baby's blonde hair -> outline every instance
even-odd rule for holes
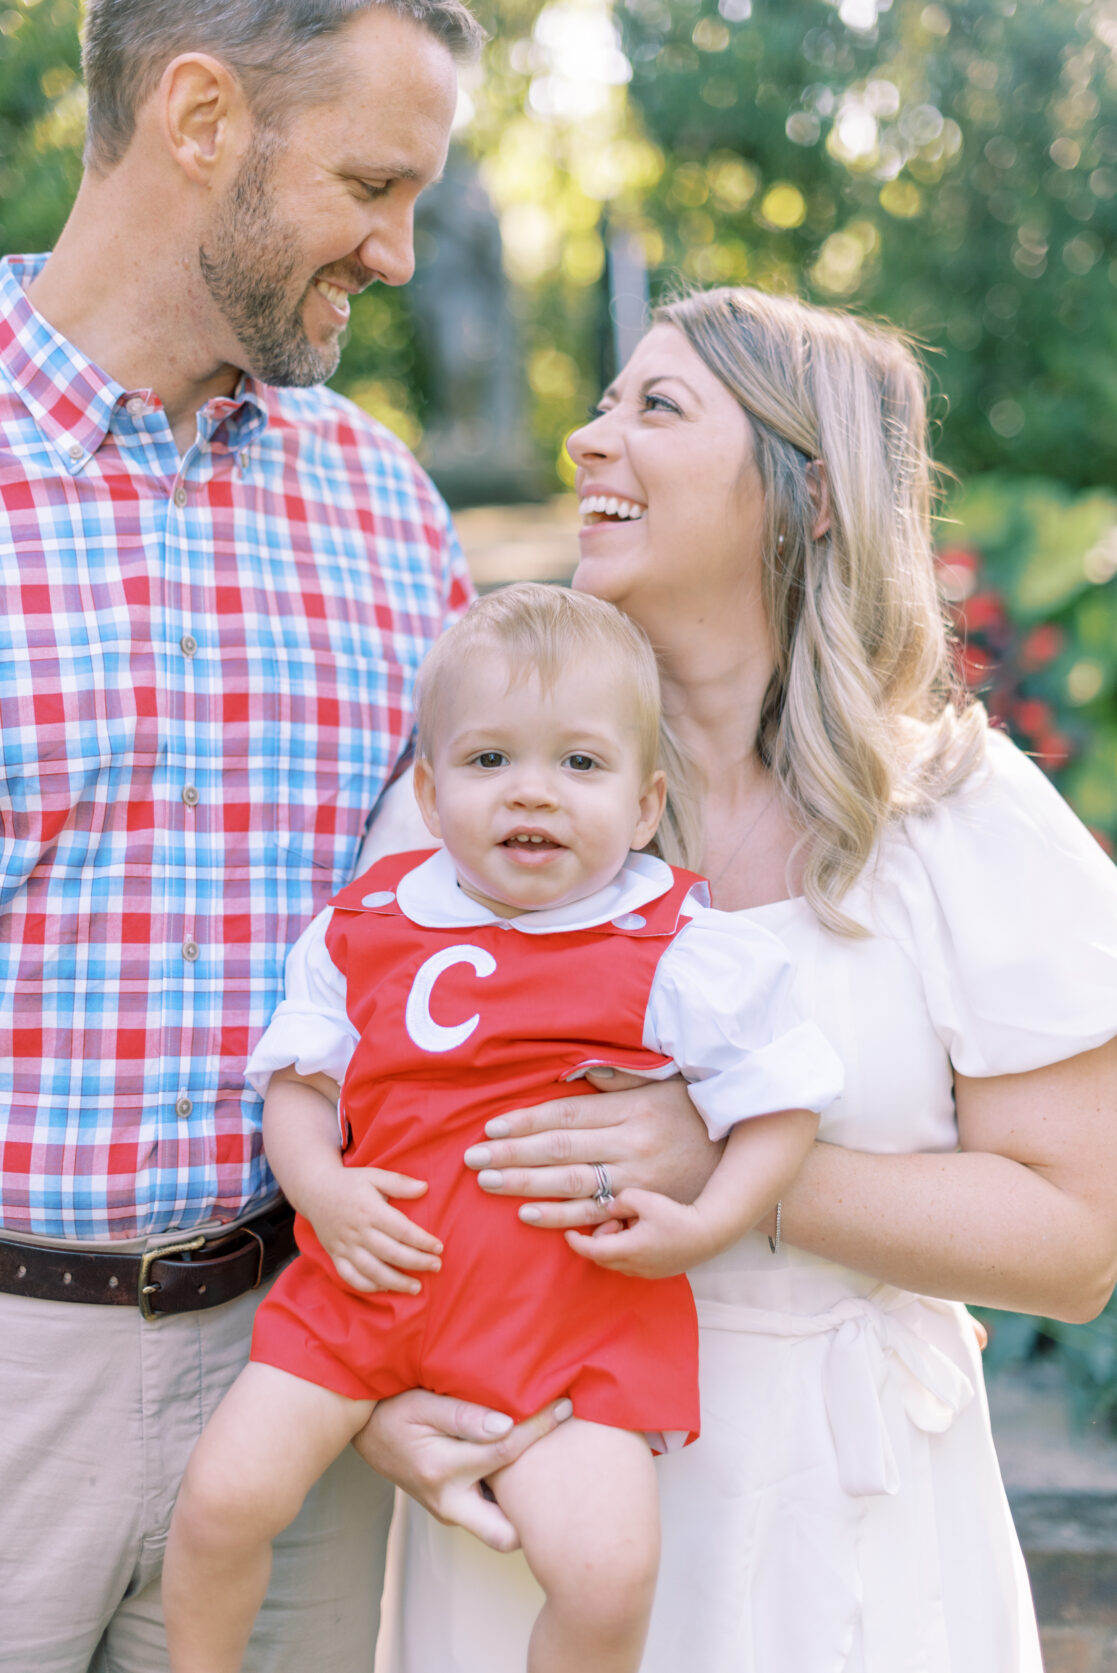
[[[655,654],[642,629],[612,605],[589,594],[572,592],[561,586],[522,582],[506,586],[476,600],[463,617],[436,641],[420,668],[416,702],[418,755],[428,759],[453,676],[470,658],[498,654],[506,658],[513,681],[534,675],[547,691],[572,659],[590,657],[618,671],[628,688],[643,774],[669,764],[675,807],[655,843],[664,858],[681,861],[691,849],[684,824],[691,804],[685,788],[685,773],[662,729],[659,677]]]
[[[756,749],[777,778],[803,835],[804,892],[820,920],[835,931],[859,932],[838,904],[864,868],[888,821],[927,810],[971,772],[984,755],[985,715],[959,687],[936,583],[931,540],[932,468],[926,445],[926,378],[908,339],[890,327],[755,290],[722,288],[687,296],[656,310],[655,321],[675,326],[749,417],[765,497],[763,592],[776,664],[761,712]],[[829,527],[815,540],[822,475],[829,503]]]

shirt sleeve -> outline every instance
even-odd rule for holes
[[[921,975],[931,1021],[955,1068],[968,1076],[983,1077],[1030,1071],[1071,1057],[1117,1036],[1117,869],[1041,771],[1002,734],[989,734],[986,763],[962,789],[944,798],[928,816],[909,818],[884,849],[880,871],[880,921],[908,950]]]
[[[249,1058],[245,1072],[246,1080],[263,1097],[273,1072],[292,1066],[302,1075],[325,1073],[341,1084],[359,1037],[347,1014],[345,979],[329,957],[325,939],[333,908],[326,907],[309,925],[287,955],[285,974],[285,995]]]
[[[689,1083],[689,1092],[713,1139],[721,1138],[739,1120],[789,1109],[824,1110],[843,1092],[841,1060],[815,1024],[803,1019],[791,996],[794,969],[789,952],[775,935],[747,919],[700,907],[689,925],[682,930],[662,957],[651,989],[643,1044],[672,1058]]]

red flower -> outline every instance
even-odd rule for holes
[[[1073,753],[1073,747],[1070,740],[1062,734],[1054,731],[1050,731],[1041,735],[1036,742],[1036,757],[1046,772],[1056,772],[1066,765]]]
[[[1065,645],[1065,633],[1055,624],[1045,623],[1033,628],[1021,643],[1018,654],[1019,666],[1026,671],[1032,671],[1047,665],[1059,655]]]
[[[1007,622],[1005,607],[999,595],[990,590],[971,596],[960,609],[959,614],[965,630],[971,633],[987,632],[992,629],[1003,628]]]
[[[1047,734],[1054,718],[1052,709],[1047,703],[1035,698],[1022,698],[1012,708],[1012,719],[1015,727],[1035,741],[1042,735]]]

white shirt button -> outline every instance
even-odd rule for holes
[[[74,443],[68,449],[69,458],[75,462],[81,460],[84,454],[84,450],[80,444]]]
[[[179,1096],[176,1101],[175,1108],[176,1116],[181,1119],[185,1119],[192,1113],[193,1107],[193,1103],[189,1096],[184,1094]]]
[[[186,487],[181,485],[176,488],[173,496],[176,507],[183,508],[187,503],[188,496]]]
[[[147,404],[141,396],[131,396],[126,403],[126,409],[128,413],[134,416],[139,416],[147,413]]]
[[[196,639],[193,635],[187,634],[180,639],[180,648],[185,657],[189,658],[194,656],[198,648],[198,643]]]
[[[181,798],[184,804],[189,807],[196,807],[200,799],[200,794],[197,788],[193,785],[185,785],[181,792]]]
[[[196,941],[192,938],[188,938],[184,940],[182,947],[182,955],[185,960],[189,962],[194,962],[199,958],[200,949]]]

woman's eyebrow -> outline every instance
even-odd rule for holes
[[[700,400],[699,395],[686,379],[678,374],[665,372],[647,376],[640,386],[640,395],[643,396],[650,392],[655,385],[668,381],[681,385],[694,400]],[[599,398],[600,401],[617,400],[617,386],[615,381],[603,391]]]
[[[641,395],[649,393],[655,386],[664,382],[671,382],[679,385],[696,401],[700,400],[699,394],[687,380],[678,374],[667,372],[654,374],[645,379],[641,387]]]

